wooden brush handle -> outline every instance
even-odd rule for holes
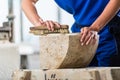
[[[30,30],[46,30],[48,28],[45,26],[33,26],[35,27],[30,27]],[[67,25],[61,25],[61,28],[59,28],[56,26],[53,27],[56,29],[68,29],[70,27]]]

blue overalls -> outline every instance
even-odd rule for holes
[[[102,12],[105,7],[109,1],[110,0],[55,0],[56,3],[63,9],[69,13],[73,15],[75,21],[72,27],[71,28],[71,29],[73,33],[76,32],[80,32],[80,29],[83,27],[90,26]],[[116,43],[115,40],[114,36],[110,33],[109,29],[109,25],[108,24],[98,33],[100,36],[98,48],[96,52],[96,54],[94,58],[90,64],[89,66],[110,66],[111,61],[110,58],[115,55],[116,55],[117,51]]]

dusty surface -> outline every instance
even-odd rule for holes
[[[94,68],[89,68],[73,69],[60,69],[44,70],[20,70],[14,71],[13,75],[12,80],[120,80],[120,67],[102,67],[98,68],[92,67]]]
[[[41,36],[40,39],[40,68],[43,69],[48,69],[65,68],[76,68],[85,67],[89,64],[93,57],[96,51],[98,44],[98,37],[97,35],[97,40],[95,44],[90,44],[86,46],[87,45],[82,46],[79,44],[81,44],[79,40],[79,33],[73,33],[75,34],[71,33],[73,34],[50,34],[45,36]]]

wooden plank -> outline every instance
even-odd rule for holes
[[[30,27],[30,31],[29,32],[34,34],[35,35],[43,35],[47,34],[60,33],[69,33],[69,29],[68,31],[69,27],[68,25],[61,25],[61,28],[59,28],[55,26],[53,27],[55,27],[54,30],[55,31],[52,31],[48,30],[46,26],[40,26]]]
[[[35,27],[30,27],[30,30],[46,30],[48,28],[45,26],[33,26]],[[59,28],[56,26],[53,27],[56,29],[68,29],[70,27],[67,25],[60,25],[61,28]]]

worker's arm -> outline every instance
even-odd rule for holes
[[[37,11],[35,7],[35,2],[36,4],[37,0],[22,0],[22,8],[25,14],[32,24],[36,26],[41,25],[41,24],[43,21],[39,16],[37,13]]]
[[[81,31],[82,36],[80,40],[81,40],[82,44],[86,44],[90,43],[91,39],[92,39],[91,36],[91,35],[95,35],[91,33],[91,31],[95,31],[99,32],[102,28],[103,30],[103,28],[116,14],[120,8],[120,0],[110,0],[109,2],[101,14],[89,28],[87,27],[83,28]]]
[[[118,11],[119,9],[120,11],[120,0],[110,0],[108,4],[102,13],[97,19],[91,26],[91,30],[92,28],[94,31],[94,28],[96,32],[97,30],[99,32],[111,19],[115,16]]]
[[[50,30],[54,30],[54,26],[60,27],[60,25],[56,22],[50,20],[44,21],[42,19],[38,14],[36,9],[35,4],[38,0],[22,0],[22,8],[25,14],[31,23],[35,26],[39,26],[43,25],[48,26],[46,27]]]

